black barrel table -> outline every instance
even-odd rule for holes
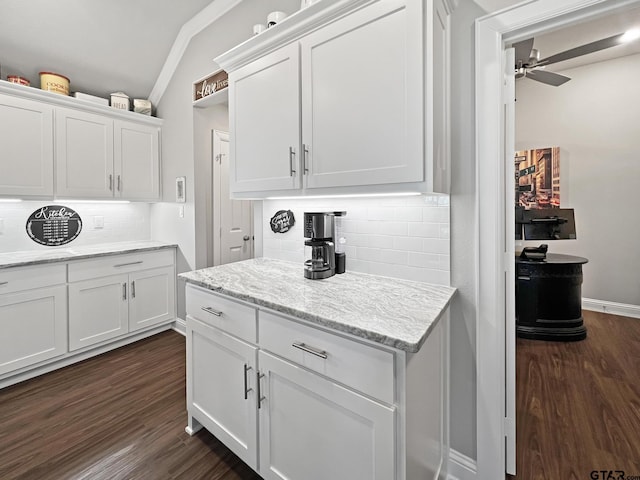
[[[558,341],[576,341],[586,339],[587,331],[583,321],[581,303],[582,265],[588,262],[587,258],[561,254],[547,254],[545,260],[532,260],[516,256],[516,333],[518,337],[530,339]]]

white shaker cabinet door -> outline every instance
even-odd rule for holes
[[[257,469],[257,452],[256,367],[256,354],[257,348],[188,316],[187,321],[187,406],[189,414],[214,435],[253,469]]]
[[[128,301],[129,293],[128,278],[127,274],[122,274],[77,282],[69,284],[69,349],[72,351],[126,334],[128,330]]]
[[[115,120],[114,127],[114,160],[115,196],[131,200],[158,200],[160,192],[159,127],[144,125],[119,120]]]
[[[395,478],[395,408],[382,405],[322,377],[264,352],[259,351],[259,368],[262,375],[259,392],[264,398],[260,403],[259,415],[260,447],[260,473],[267,480],[387,480]]]
[[[112,198],[114,194],[115,182],[113,163],[113,120],[101,115],[64,108],[56,108],[56,195],[65,198]]]
[[[130,332],[175,318],[175,277],[174,266],[164,267],[129,274],[130,283],[129,308],[129,332]]]
[[[60,285],[51,287],[29,290],[11,294],[0,295],[0,329],[2,333],[0,337],[0,375],[24,367],[67,353],[67,317],[66,286]]]
[[[334,187],[419,182],[424,181],[424,142],[422,38],[421,30],[422,2],[389,0],[379,2],[332,23],[301,39],[302,105],[302,142],[306,151],[305,188]]]
[[[299,49],[297,43],[282,48],[229,74],[229,96],[231,142],[230,149],[230,170],[231,192],[240,192],[296,189],[300,187],[300,112]]]
[[[53,107],[31,100],[18,98],[8,95],[0,95],[0,143],[1,147],[0,160],[0,195],[24,197],[53,196]]]

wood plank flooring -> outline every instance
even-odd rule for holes
[[[0,390],[0,479],[5,480],[163,480],[167,479],[202,480],[255,480],[261,478],[204,429],[191,438],[184,430],[187,420],[185,397],[185,338],[175,332],[168,331],[153,337],[31,380]]]
[[[0,480],[174,480],[260,480],[259,476],[204,429],[191,438],[184,431],[186,420],[185,395],[185,340],[179,334],[170,331],[0,391]],[[517,475],[514,480],[551,480],[605,478],[590,476],[593,470],[624,471],[626,476],[640,476],[640,320],[584,311],[588,340],[571,344],[517,339]]]
[[[587,311],[582,313],[588,330],[587,340],[570,343],[550,342],[518,339],[516,349],[517,401],[517,471],[516,480],[541,480],[588,479],[640,477],[640,320]],[[611,476],[591,475],[594,470],[612,472]],[[622,477],[617,471],[625,472]]]

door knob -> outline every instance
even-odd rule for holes
[[[244,235],[243,237],[243,241],[248,241],[250,240],[250,236],[248,235]]]

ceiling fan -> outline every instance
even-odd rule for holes
[[[545,58],[540,59],[540,52],[533,48],[534,38],[530,38],[513,44],[515,51],[516,65],[515,63],[516,78],[520,78],[525,77],[548,85],[559,86],[569,81],[569,77],[541,69],[549,65],[581,56],[619,45],[624,42],[625,33],[622,33],[567,50]]]

